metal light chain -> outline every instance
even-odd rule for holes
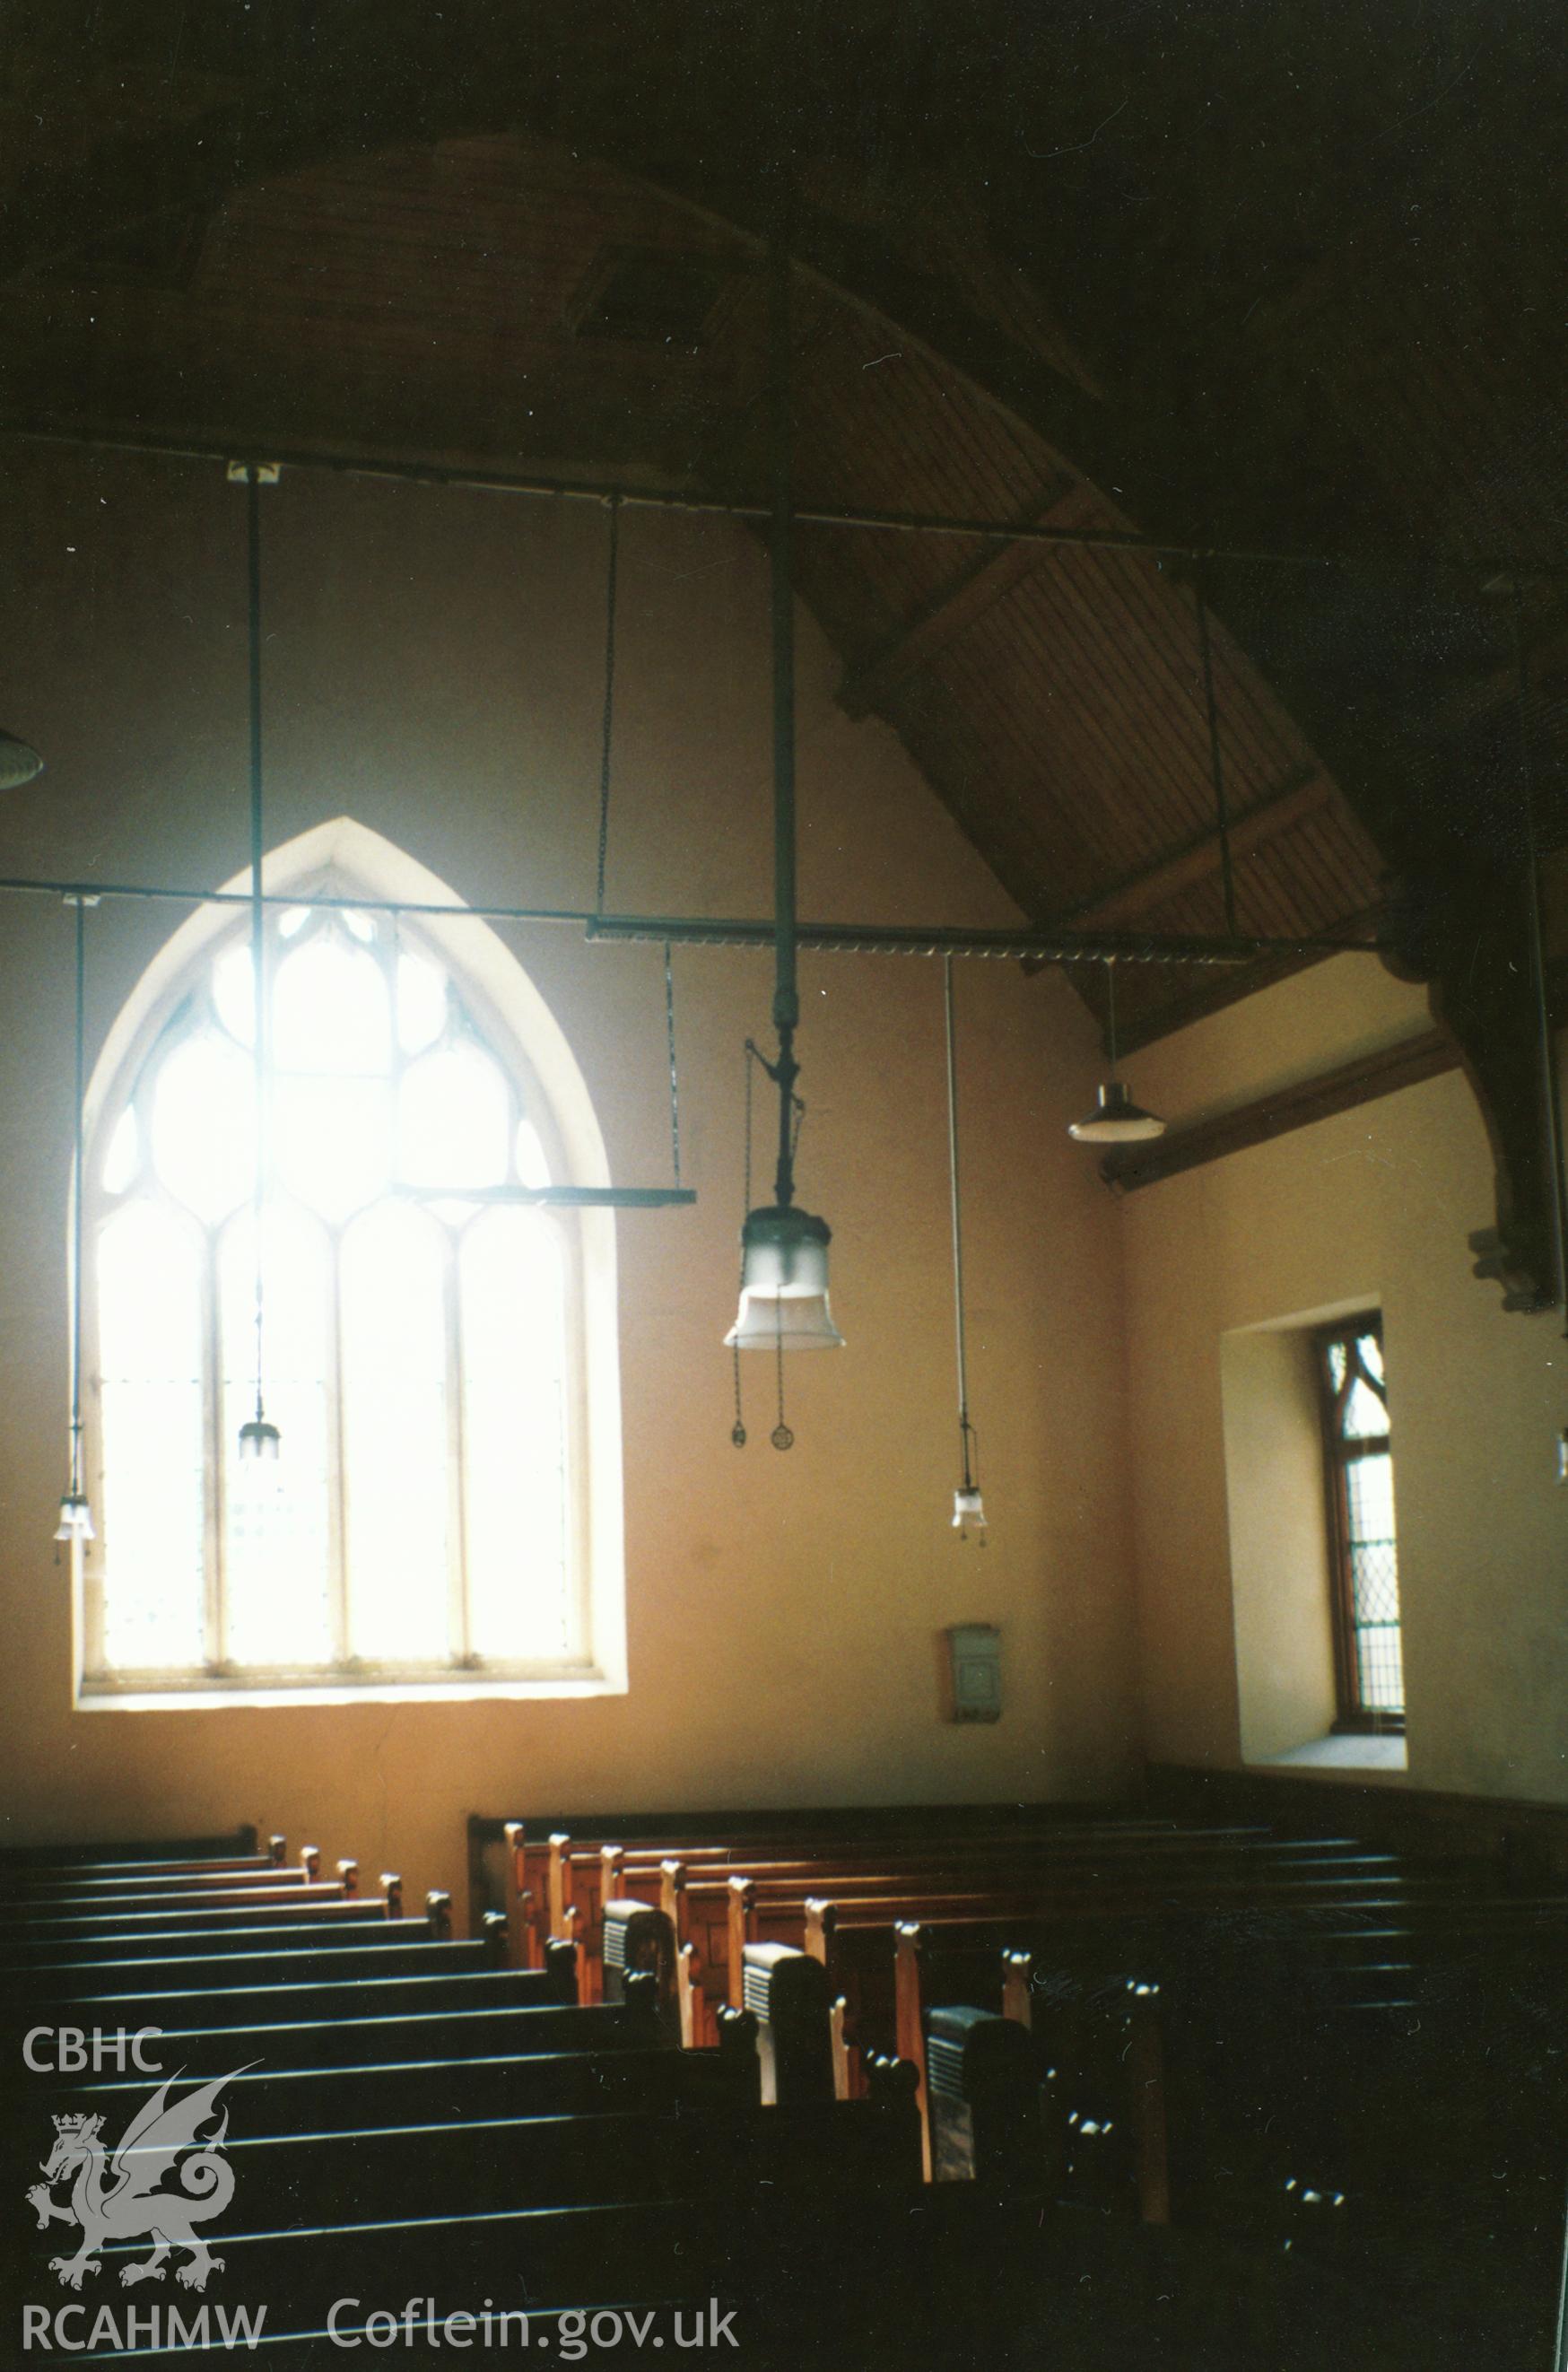
[[[782,1298],[775,1301],[775,1337],[778,1422],[771,1436],[772,1446],[778,1451],[787,1451],[793,1445],[795,1436],[785,1421],[784,1404]]]
[[[618,532],[620,495],[613,493],[609,499],[610,527],[606,599],[605,680],[602,720],[596,912],[602,915],[605,904],[614,703]]]
[[[776,1320],[776,1374],[778,1422],[771,1436],[772,1447],[783,1452],[793,1447],[795,1436],[785,1421],[782,1331],[782,1300],[775,1303]],[[796,1096],[792,1097],[791,1160],[796,1156],[806,1113],[805,1101]]]

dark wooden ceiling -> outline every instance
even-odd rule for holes
[[[772,153],[788,148],[796,175],[796,481],[802,501],[1129,529],[1171,541],[1334,555],[1335,566],[1204,563],[1239,927],[1283,936],[1361,924],[1400,876],[1522,830],[1512,637],[1517,618],[1531,657],[1538,828],[1561,838],[1568,656],[1561,570],[1568,497],[1561,229],[1567,193],[1561,47],[1546,8],[1295,6],[934,6],[855,0],[792,11],[639,0],[596,8],[345,0],[37,0],[13,8],[0,107],[0,272],[7,277],[0,421],[253,447],[345,449],[755,497],[764,487],[765,313],[757,263]],[[798,583],[842,656],[845,705],[887,716],[1022,910],[1036,919],[1210,934],[1225,922],[1191,566],[1144,553],[816,528],[798,533]],[[1132,1030],[1152,1033],[1272,973],[1260,964],[1240,981],[1159,967],[1128,984]]]

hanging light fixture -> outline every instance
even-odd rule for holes
[[[43,769],[43,759],[26,740],[0,729],[0,791],[17,788],[34,779]]]
[[[264,1404],[264,1283],[263,1232],[267,1153],[267,1003],[265,992],[265,908],[263,895],[264,815],[262,754],[260,470],[254,462],[246,467],[249,655],[250,805],[251,874],[251,933],[253,1024],[254,1166],[253,1195],[255,1345],[253,1415],[238,1429],[238,1449],[241,1459],[276,1461],[282,1446],[279,1429],[266,1418]]]
[[[98,904],[98,899],[77,891],[66,897],[65,905],[75,907],[75,1094],[72,1227],[73,1234],[70,1286],[71,1354],[70,1358],[70,1455],[68,1489],[60,1501],[57,1525],[52,1537],[56,1542],[90,1542],[96,1535],[82,1471],[82,1262],[84,1236],[85,1052],[85,918],[87,906]]]
[[[948,1143],[958,1419],[961,1480],[955,1492],[952,1524],[962,1541],[973,1538],[985,1546],[986,1519],[978,1479],[977,1438],[970,1417],[967,1389],[966,1315],[963,1281],[952,956],[944,959],[946,1047],[948,1112]]]
[[[1109,1077],[1098,1087],[1096,1107],[1086,1117],[1070,1124],[1069,1134],[1078,1142],[1116,1145],[1148,1140],[1165,1134],[1167,1122],[1135,1103],[1117,1074],[1117,1042],[1115,989],[1115,957],[1105,959],[1108,983]]]
[[[793,1046],[800,1015],[796,974],[796,788],[790,389],[790,258],[784,223],[780,219],[770,244],[771,378],[773,482],[770,547],[772,643],[776,978],[772,1017],[778,1036],[777,1060],[761,1062],[780,1098],[774,1202],[747,1212],[742,1229],[739,1308],[725,1343],[737,1350],[800,1351],[842,1347],[828,1299],[828,1257],[830,1231],[825,1220],[796,1206],[794,1200],[794,1133],[798,1070]],[[781,1413],[774,1444],[786,1448],[791,1438]]]

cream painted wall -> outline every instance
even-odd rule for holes
[[[1491,1161],[1477,1107],[1457,1072],[1128,1196],[1124,1203],[1130,1398],[1146,1751],[1154,1758],[1226,1766],[1242,1755],[1222,1405],[1222,1341],[1227,1334],[1346,1304],[1380,1303],[1385,1313],[1403,1606],[1411,1785],[1563,1800],[1568,1795],[1568,1496],[1553,1485],[1553,1439],[1568,1416],[1568,1363],[1559,1317],[1504,1315],[1497,1289],[1471,1278],[1466,1236],[1492,1220]],[[1292,979],[1142,1053],[1126,1065],[1133,1094],[1174,1119],[1217,1107],[1429,1025],[1421,994],[1392,982],[1373,959],[1342,958]]]
[[[1086,1796],[1127,1784],[1137,1755],[1117,1210],[1062,1123],[1090,1097],[1094,1032],[1062,981],[978,964],[958,971],[973,1401],[993,1528],[986,1550],[960,1549],[948,1527],[954,1440],[939,970],[916,959],[807,958],[801,1198],[834,1225],[833,1301],[849,1349],[790,1367],[791,1454],[769,1448],[768,1375],[749,1372],[749,1447],[734,1450],[724,1329],[734,1310],[744,1035],[767,1031],[771,972],[762,955],[678,952],[684,1155],[697,1208],[619,1221],[631,1693],[590,1702],[75,1713],[67,1578],[49,1541],[65,1447],[71,919],[52,900],[0,902],[0,1575],[8,1651],[0,1692],[0,1797],[6,1839],[215,1827],[250,1818],[425,1885],[461,1883],[464,1815],[573,1808]],[[605,524],[591,509],[288,475],[264,496],[269,838],[275,843],[344,812],[389,838],[471,900],[586,905],[593,897]],[[48,774],[0,807],[0,874],[218,883],[246,861],[242,496],[210,469],[64,456],[29,463],[12,482],[0,623],[5,717],[49,753]],[[697,913],[765,913],[770,890],[766,582],[761,548],[738,528],[633,513],[624,517],[610,904]],[[831,654],[801,619],[802,909],[807,915],[1006,923],[1012,911],[888,732],[837,709]],[[619,1178],[658,1180],[668,1164],[658,950],[587,947],[574,931],[531,926],[506,935],[575,1049]],[[938,1722],[933,1635],[958,1619],[1003,1624],[1007,1712],[994,1728]],[[91,919],[91,1046],[185,909],[110,902]]]
[[[1328,1734],[1335,1715],[1335,1676],[1329,1587],[1328,1531],[1316,1361],[1310,1331],[1266,1327],[1227,1333],[1220,1341],[1220,1369],[1241,1751],[1245,1761],[1264,1760]]]

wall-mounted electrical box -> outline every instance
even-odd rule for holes
[[[961,1624],[949,1627],[943,1634],[945,1652],[943,1662],[943,1714],[946,1720],[958,1723],[994,1722],[1001,1718],[1002,1705],[999,1627],[989,1624]]]

